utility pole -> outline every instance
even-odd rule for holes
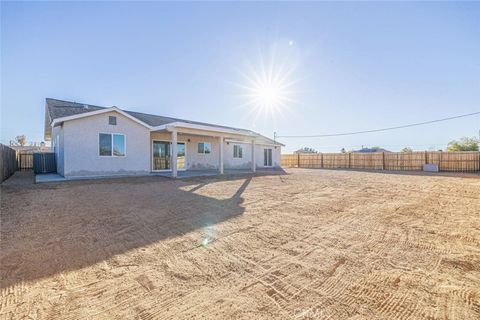
[[[274,140],[273,138],[274,142],[274,146],[276,143],[276,139],[277,135],[275,131],[274,134]],[[479,132],[480,134],[480,131]]]

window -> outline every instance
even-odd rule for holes
[[[202,143],[198,143],[198,153],[206,154],[210,154],[211,152],[211,143],[207,142],[200,142]]]
[[[117,118],[114,116],[109,116],[109,125],[116,125],[117,123]]]
[[[233,157],[236,158],[242,158],[243,156],[243,150],[242,146],[238,145],[234,145],[233,148]]]
[[[125,135],[121,134],[111,134],[99,133],[99,156],[114,156],[118,157],[125,156]]]

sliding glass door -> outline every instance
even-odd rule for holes
[[[153,141],[153,170],[168,170],[171,168],[170,159],[170,144],[169,142],[159,141]]]
[[[267,167],[271,167],[272,165],[272,149],[264,149],[264,166]]]
[[[183,170],[187,167],[185,165],[186,163],[186,150],[185,143],[177,143],[177,169],[179,170]]]
[[[153,163],[152,167],[153,171],[171,170],[171,143],[167,141],[158,141],[154,140],[152,145],[153,153]],[[185,143],[177,143],[177,170],[184,170],[186,167],[186,148]]]

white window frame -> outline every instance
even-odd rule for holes
[[[240,159],[244,158],[243,157],[243,146],[239,144],[234,144],[233,147],[233,158]],[[237,151],[237,152],[234,151],[238,150]]]
[[[203,142],[201,141],[197,143],[197,153],[200,154],[207,155],[212,154],[213,150],[212,147],[212,143],[210,142],[203,141]],[[207,144],[207,142],[210,146],[210,152],[208,153],[205,152],[205,144]],[[199,144],[202,144],[200,143],[204,144],[203,151],[204,152],[199,152],[198,150]]]
[[[98,156],[104,158],[123,158],[127,156],[127,146],[126,135],[122,133],[98,132],[98,146],[97,153],[98,151]],[[111,135],[111,154],[109,155],[100,155],[100,135],[102,134],[106,134]],[[114,135],[120,135],[124,137],[124,155],[119,156],[113,154],[114,147],[114,143],[113,139]]]

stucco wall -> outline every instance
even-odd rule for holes
[[[57,156],[57,171],[67,177],[117,175],[148,174],[152,168],[152,140],[171,141],[171,134],[167,132],[157,133],[152,133],[142,125],[116,112],[112,112],[64,122],[63,127],[56,127],[52,132],[52,140],[59,136],[59,148]],[[190,170],[213,169],[219,169],[219,138],[192,134],[178,133],[177,141],[186,143],[186,169]],[[240,143],[230,141],[223,144],[224,169],[251,169],[252,150],[250,142]],[[99,156],[99,133],[117,133],[125,135],[126,147],[126,155],[122,157]],[[280,147],[275,148],[271,146],[256,144],[255,159],[257,168],[263,168],[263,148],[272,148],[273,166],[280,167]],[[198,145],[201,141],[211,143],[212,150],[210,154],[198,153]],[[235,144],[240,144],[243,148],[243,158],[233,158],[233,149]],[[117,116],[117,125],[109,125],[108,116]]]
[[[256,145],[256,149],[255,153],[256,163],[257,168],[263,168],[264,166],[264,149],[272,149],[272,166],[275,167],[280,167],[281,159],[281,147],[279,146],[275,147],[270,145],[264,145],[258,144],[260,145]]]
[[[225,141],[224,146],[224,169],[252,169],[252,143],[245,143],[229,142],[228,145]],[[242,158],[234,158],[234,145],[238,145],[242,147]]]
[[[150,172],[150,133],[147,128],[116,112],[106,113],[65,122],[63,126],[64,138],[64,173],[65,177],[86,176],[145,174]],[[99,133],[119,133],[125,135],[126,153],[126,157],[111,157],[99,155]],[[109,125],[108,120],[109,116],[117,116],[117,125]]]

